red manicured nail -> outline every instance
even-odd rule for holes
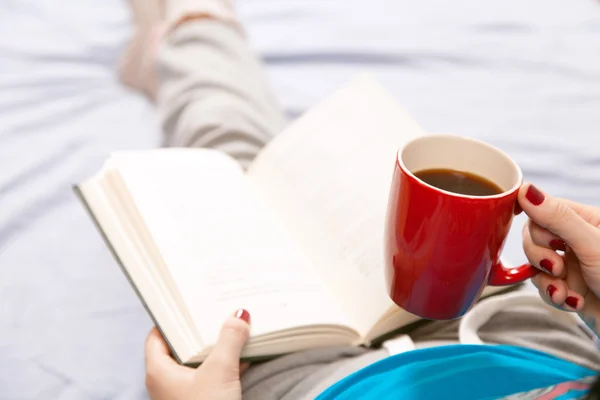
[[[539,205],[544,201],[545,197],[546,196],[533,185],[530,185],[526,193],[526,197],[528,201],[534,205]]]
[[[514,211],[514,215],[518,215],[522,213],[523,210],[518,201],[516,203],[515,201]]]
[[[562,251],[566,251],[566,244],[564,241],[556,239],[552,239],[549,244],[552,249]]]
[[[574,309],[576,309],[578,304],[578,300],[576,297],[570,296],[566,298],[565,303],[570,307]]]
[[[553,285],[548,285],[547,289],[547,293],[551,301],[552,301],[552,297],[555,292],[556,292],[557,288]]]
[[[540,267],[542,268],[549,273],[552,274],[553,270],[554,263],[551,261],[547,259],[544,259],[540,261]]]
[[[248,311],[244,309],[238,309],[235,314],[235,317],[243,320],[247,323],[250,324],[250,315]]]

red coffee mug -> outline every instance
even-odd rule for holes
[[[398,306],[413,314],[426,319],[445,320],[461,317],[474,305],[487,285],[498,286],[510,285],[522,282],[536,274],[538,269],[528,264],[515,268],[504,268],[500,259],[500,254],[512,222],[519,189],[522,183],[522,172],[516,163],[499,149],[477,140],[451,135],[430,135],[413,140],[398,151],[387,211],[385,239],[386,275],[389,295]],[[450,169],[472,173],[494,182],[504,191],[500,194],[487,196],[471,196],[446,191],[430,185],[417,178],[414,173],[429,169]]]

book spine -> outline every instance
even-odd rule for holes
[[[97,230],[128,281],[140,301],[167,344],[174,359],[181,365],[185,365],[162,330],[160,325],[138,289],[124,265],[122,261],[106,234],[97,218],[91,208],[83,193],[78,185],[73,185],[73,191],[80,201],[93,222]]]

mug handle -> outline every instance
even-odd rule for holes
[[[518,267],[508,266],[507,263],[500,259],[497,264],[493,266],[488,281],[488,285],[493,286],[508,286],[524,282],[524,281],[533,277],[540,271],[530,264],[524,264]]]

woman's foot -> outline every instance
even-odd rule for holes
[[[132,39],[122,57],[119,68],[119,77],[122,83],[146,95],[151,101],[155,101],[158,84],[158,79],[155,67],[157,49],[160,41],[167,31],[184,22],[196,19],[214,19],[233,24],[239,27],[235,14],[233,0],[129,0],[135,24],[135,32]]]
[[[157,88],[157,79],[155,67],[155,57],[158,44],[166,29],[163,0],[129,0],[135,25],[134,34],[121,59],[118,73],[122,83],[146,95],[150,100],[154,101]]]

